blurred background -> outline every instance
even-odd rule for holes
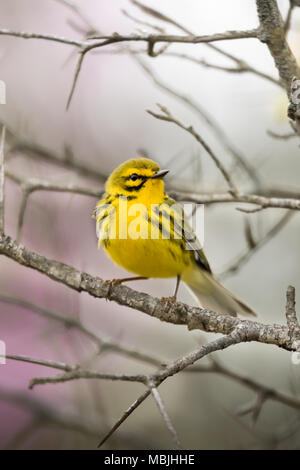
[[[0,105],[0,120],[9,128],[6,170],[23,179],[36,178],[60,184],[74,184],[102,191],[103,177],[128,158],[146,154],[171,170],[168,179],[169,189],[188,189],[200,193],[221,192],[227,189],[213,162],[190,135],[172,124],[156,120],[144,111],[161,103],[186,125],[192,125],[206,139],[229,170],[240,190],[258,191],[273,189],[299,192],[300,152],[298,138],[278,139],[267,133],[289,134],[291,130],[286,115],[287,102],[284,91],[276,82],[278,75],[266,46],[253,39],[225,41],[215,44],[274,79],[270,80],[253,73],[234,73],[206,66],[232,67],[237,65],[206,45],[171,45],[159,57],[149,58],[142,43],[104,48],[87,55],[68,112],[66,105],[74,74],[78,53],[72,46],[44,41],[0,36],[0,78],[7,86],[6,105]],[[98,353],[95,343],[75,329],[69,329],[61,322],[47,319],[3,297],[17,297],[56,313],[77,319],[100,336],[167,360],[174,359],[213,339],[215,335],[189,331],[184,327],[163,323],[140,312],[72,291],[40,274],[0,257],[0,339],[6,342],[7,353],[65,362],[88,364],[92,370],[127,373],[148,372],[151,366],[109,350]],[[57,371],[40,366],[8,360],[6,365],[0,365],[0,448],[35,449],[94,449],[99,440],[144,389],[140,384],[82,380],[75,382],[40,386],[28,391],[29,380],[34,377],[55,375]],[[284,221],[280,230],[233,272],[227,270],[240,256],[249,251],[249,237],[260,241],[285,214],[276,208],[250,214],[236,211],[237,204],[216,204],[205,208],[205,251],[213,270],[227,286],[259,313],[259,321],[266,323],[284,323],[285,290],[292,283],[300,293],[299,213],[295,213]],[[241,384],[220,375],[183,373],[170,379],[161,386],[161,394],[184,447],[195,449],[295,448],[299,445],[300,425],[298,411],[267,400],[255,425],[250,416],[236,416],[241,407],[255,399],[255,395]],[[78,194],[38,191],[30,194],[19,239],[25,246],[46,256],[69,264],[105,279],[125,276],[98,248],[92,214],[97,198]],[[50,34],[81,40],[93,30],[106,34],[152,33],[154,24],[169,33],[183,34],[177,28],[148,15],[130,1],[78,0],[79,14],[67,2],[54,0],[0,0],[0,29]],[[158,9],[198,35],[255,28],[258,22],[254,0],[198,1],[163,0],[159,3],[145,0],[144,4]],[[265,385],[300,396],[300,368],[291,362],[291,354],[276,347],[259,344],[243,344],[213,356],[223,364]],[[151,449],[172,448],[173,444],[154,402],[149,397],[106,444],[106,449]],[[7,177],[6,184],[6,234],[16,238],[22,195],[21,186]],[[174,280],[148,280],[130,286],[159,297],[173,293]],[[295,8],[288,38],[295,55],[299,58],[300,10]],[[190,99],[203,113],[189,105],[165,89],[164,85]],[[230,146],[247,161],[250,172],[237,163]],[[178,296],[185,302],[194,302],[182,285]],[[284,18],[287,14],[289,1],[278,1]],[[93,170],[88,175],[76,170],[78,163]],[[192,56],[201,63],[182,58],[177,54]],[[227,140],[217,134],[215,128],[221,128]],[[65,160],[64,166],[53,163],[55,159]],[[209,126],[203,114],[215,123]]]

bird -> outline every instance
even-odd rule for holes
[[[214,276],[202,247],[194,231],[186,220],[181,205],[173,199],[165,192],[164,179],[170,170],[161,169],[159,165],[150,159],[141,157],[127,160],[115,169],[108,178],[105,185],[105,192],[100,201],[96,205],[93,215],[96,220],[96,232],[98,240],[98,246],[102,247],[111,260],[121,267],[136,276],[106,281],[111,287],[116,284],[133,280],[153,278],[176,278],[176,287],[173,295],[161,299],[170,302],[176,301],[180,281],[184,282],[197,299],[200,306],[220,314],[236,316],[240,314],[257,316],[251,308],[223,286]]]

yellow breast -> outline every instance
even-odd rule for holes
[[[151,207],[141,203],[137,203],[135,199],[131,201],[120,199],[116,201],[106,209],[106,217],[103,217],[105,213],[103,209],[97,213],[98,229],[98,235],[99,241],[110,258],[117,264],[126,270],[140,276],[149,277],[175,277],[183,272],[191,262],[191,255],[189,251],[183,249],[183,245],[182,240],[176,240],[163,237],[158,223],[154,224],[149,211],[153,210],[153,204]],[[168,231],[164,236],[168,237]]]

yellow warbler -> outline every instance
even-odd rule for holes
[[[225,288],[214,278],[202,248],[194,232],[186,220],[182,207],[165,193],[163,179],[169,170],[161,170],[158,164],[147,158],[130,159],[114,170],[107,180],[106,185],[106,191],[102,199],[97,203],[94,214],[96,219],[96,226],[99,243],[113,261],[126,270],[139,276],[111,281],[112,283],[141,278],[177,278],[175,295],[168,300],[175,299],[181,278],[196,296],[201,306],[223,314],[237,315],[238,313],[255,315],[251,308],[237,298]]]

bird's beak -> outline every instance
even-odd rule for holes
[[[167,170],[161,170],[157,172],[151,177],[152,179],[157,178],[162,178],[171,170],[165,169]]]

